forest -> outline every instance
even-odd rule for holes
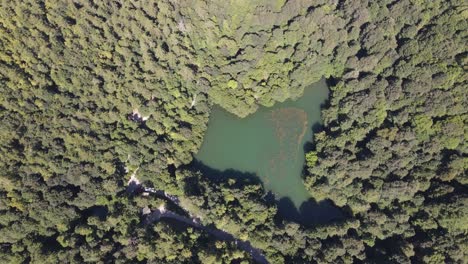
[[[186,217],[196,216],[202,225],[224,231],[260,250],[269,263],[466,263],[468,259],[468,65],[468,7],[463,0],[327,0],[253,0],[225,1],[203,0],[76,1],[25,0],[0,2],[0,263],[255,263],[255,259],[233,241],[223,241],[202,230],[166,219],[150,224],[145,223],[142,208],[167,208]],[[212,108],[216,105],[240,117],[253,114],[258,108],[300,97],[305,87],[322,79],[326,78],[331,94],[322,111],[323,125],[315,131],[313,145],[306,155],[303,183],[316,201],[329,201],[342,212],[343,217],[329,222],[308,226],[278,217],[276,203],[266,198],[263,185],[252,178],[225,177],[214,180],[192,168],[193,155],[200,149]],[[180,208],[162,197],[137,195],[125,191],[133,175],[145,185],[178,197]]]

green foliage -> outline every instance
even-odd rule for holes
[[[432,128],[433,122],[431,118],[423,114],[414,117],[413,121],[414,125],[414,128],[416,133],[421,140],[427,140],[433,133],[434,132]]]
[[[232,89],[236,89],[238,87],[238,83],[234,80],[229,80],[227,84],[228,87]]]
[[[306,154],[306,163],[308,167],[314,167],[316,164],[318,160],[318,157],[316,152],[312,151]]]
[[[460,262],[465,256],[467,226],[464,205],[466,198],[466,164],[462,160],[466,153],[466,96],[459,93],[466,88],[467,80],[460,54],[467,52],[459,30],[467,25],[458,2],[431,2],[430,6],[419,2],[418,7],[407,1],[398,1],[382,7],[376,2],[370,6],[370,22],[361,26],[362,31],[355,36],[362,47],[360,53],[347,59],[344,76],[335,76],[329,106],[323,111],[324,131],[315,138],[316,150],[306,154],[308,173],[304,179],[312,196],[319,200],[330,199],[338,206],[346,206],[360,226],[357,230],[360,238],[367,244],[368,262],[425,263]],[[404,12],[411,12],[412,16],[405,16]],[[417,16],[421,20],[409,21]],[[447,38],[454,40],[448,45]],[[333,254],[339,254],[338,248]],[[398,243],[402,248],[396,249]]]
[[[0,263],[116,262],[181,263],[250,263],[252,257],[231,243],[215,241],[206,233],[160,221],[152,229],[140,225],[140,208],[155,208],[163,204],[159,199],[126,196],[122,194],[129,177],[136,171],[138,179],[180,197],[185,209],[206,223],[222,228],[260,248],[271,263],[349,263],[357,261],[403,263],[417,262],[460,263],[466,260],[467,245],[466,198],[467,142],[466,11],[461,1],[301,1],[184,1],[38,1],[6,1],[0,10],[0,219]],[[331,97],[323,112],[323,131],[315,135],[315,150],[305,155],[307,171],[304,182],[316,200],[327,199],[346,209],[345,219],[307,229],[287,221],[275,222],[276,206],[263,200],[263,188],[258,184],[230,181],[215,183],[182,168],[200,147],[213,102],[242,118],[260,107],[295,97],[307,86],[323,77],[329,78]]]

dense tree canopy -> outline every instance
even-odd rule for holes
[[[3,1],[0,11],[0,263],[105,263],[253,263],[252,257],[232,243],[215,239],[205,232],[169,221],[144,226],[140,209],[172,205],[160,198],[128,195],[124,190],[132,173],[148,185],[178,196],[185,211],[179,213],[198,217],[203,224],[224,230],[260,249],[271,263],[444,263],[466,263],[468,248],[467,67],[468,13],[465,3],[459,0],[445,1],[404,0],[302,1],[202,1],[58,1]],[[278,218],[276,205],[264,197],[264,190],[259,182],[227,178],[214,182],[187,167],[202,141],[212,104],[216,104],[241,117],[253,113],[257,108],[300,96],[304,87],[326,76],[332,93],[323,111],[323,127],[314,136],[314,149],[306,155],[305,185],[316,200],[330,200],[343,211],[344,218],[309,228]]]

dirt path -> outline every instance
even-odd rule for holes
[[[269,263],[263,254],[262,251],[252,246],[250,242],[241,240],[236,238],[231,234],[221,230],[214,228],[207,227],[199,223],[198,219],[186,217],[171,211],[164,208],[160,208],[150,211],[145,220],[145,224],[151,224],[158,221],[163,218],[172,219],[204,231],[220,240],[231,242],[233,242],[242,250],[249,253],[256,262],[262,264],[267,264]],[[180,207],[182,210],[187,211],[181,207],[178,197],[168,194],[164,191],[151,188],[144,187],[141,185],[131,186],[132,184],[128,186],[131,192],[144,192],[152,194],[160,198],[165,199]]]

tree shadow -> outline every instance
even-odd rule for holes
[[[275,217],[275,222],[280,225],[283,219],[284,220],[295,222],[307,227],[331,222],[332,221],[340,219],[344,216],[343,212],[330,201],[325,200],[317,203],[314,199],[311,198],[301,204],[299,208],[295,206],[289,197],[282,197],[278,199],[272,191],[267,191],[263,197],[263,201],[267,204],[276,204],[278,209],[277,215]],[[215,183],[221,183],[233,178],[236,179],[235,186],[240,188],[248,184],[259,184],[263,186],[262,182],[258,176],[254,173],[244,172],[232,169],[228,169],[223,171],[212,168],[206,165],[202,162],[198,160],[194,160],[187,168],[192,171],[198,171],[205,177]],[[198,185],[194,182],[193,184],[185,184],[189,189],[183,190],[187,193],[194,195],[201,195],[193,192],[199,189],[189,187]]]
[[[211,181],[217,183],[224,182],[229,179],[236,179],[234,186],[238,187],[249,184],[261,184],[263,187],[263,184],[259,177],[256,173],[244,172],[230,168],[225,170],[220,170],[212,168],[208,166],[201,161],[196,159],[195,159],[189,164],[188,169],[192,171],[200,171],[203,176],[207,177]]]
[[[142,185],[135,183],[137,182],[131,181],[125,189],[125,193],[130,196],[137,195],[144,191],[144,189]]]
[[[299,208],[296,208],[292,201],[287,197],[283,197],[277,201],[278,210],[278,214],[282,219],[298,223],[306,227],[311,227],[317,225],[328,223],[338,220],[343,218],[343,214],[341,210],[337,207],[330,201],[326,200],[321,201],[317,203],[314,199],[310,198],[306,201],[301,204]]]

